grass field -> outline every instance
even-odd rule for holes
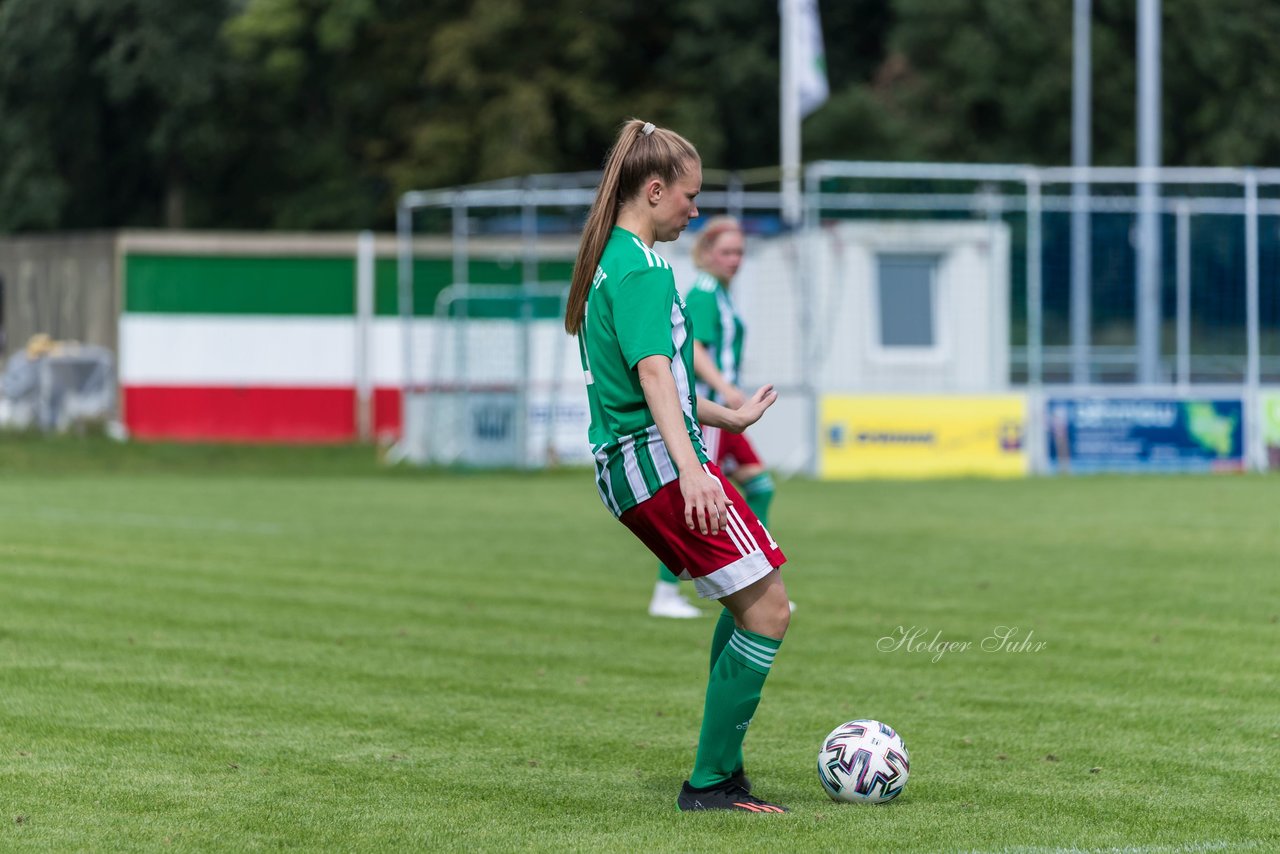
[[[762,795],[791,806],[791,816],[679,814],[673,800],[693,758],[712,620],[656,621],[644,615],[655,564],[603,510],[585,473],[470,475],[379,473],[368,449],[284,451],[112,447],[104,443],[0,441],[0,849],[12,850],[927,851],[1280,851],[1280,478],[1103,478],[986,482],[782,484],[771,527],[791,559],[785,572],[797,611],[747,742],[748,770]],[[883,808],[836,805],[824,795],[813,768],[819,741],[835,725],[858,716],[887,720],[903,734],[914,762],[904,796]],[[918,629],[917,640],[973,644],[944,654],[879,642]],[[1022,651],[981,649],[1000,626],[1016,627]]]

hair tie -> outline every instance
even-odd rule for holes
[[[650,122],[646,122],[642,129],[642,133],[644,136],[648,136],[652,134],[655,129],[655,125]]]

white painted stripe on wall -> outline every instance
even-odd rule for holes
[[[198,315],[124,314],[120,321],[120,378],[124,385],[193,385],[246,384],[308,386],[354,385],[354,321],[349,318],[291,318],[284,316],[235,317]]]
[[[341,317],[160,314],[123,314],[119,326],[121,382],[126,385],[233,385],[354,386],[356,366],[354,319]],[[585,400],[585,390],[575,340],[565,335],[559,321],[537,321],[531,330],[529,374],[544,392],[557,379],[561,400]],[[517,377],[518,340],[509,321],[473,321],[464,354],[472,381],[482,383]],[[425,318],[412,326],[416,382],[425,383],[450,378],[460,351],[451,331]],[[373,384],[380,388],[400,386],[404,375],[402,341],[405,325],[396,317],[379,317],[372,324],[367,362]],[[501,353],[492,352],[496,336]]]
[[[461,348],[449,324],[423,319],[414,323],[412,346],[415,358],[414,382],[425,382],[454,375],[454,366],[461,352],[472,380],[479,383],[500,381],[521,374],[517,366],[521,347],[515,324],[503,320],[470,321],[470,331]],[[585,386],[577,341],[566,335],[560,320],[540,320],[533,323],[530,331],[529,374],[535,382],[544,385],[558,379],[562,393],[585,399]],[[375,320],[370,361],[375,384],[382,387],[400,385],[404,374],[402,340],[404,325],[397,317],[382,317]]]

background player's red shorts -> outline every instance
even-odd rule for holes
[[[725,474],[732,475],[739,468],[746,466],[764,466],[764,463],[744,433],[735,433],[719,428],[702,425],[701,430],[709,458],[718,465]]]
[[[647,500],[623,513],[620,519],[664,564],[683,579],[692,579],[700,597],[717,599],[745,588],[784,563],[786,558],[742,497],[715,464],[705,467],[721,484],[732,503],[729,508],[729,525],[714,536],[687,528],[684,517],[684,500],[677,480],[665,485]]]

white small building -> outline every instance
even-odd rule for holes
[[[746,325],[742,384],[750,389],[768,381],[780,387],[780,402],[751,432],[768,460],[784,469],[804,467],[813,449],[807,440],[814,428],[814,405],[825,396],[845,394],[982,395],[1009,390],[1010,240],[1008,227],[1000,221],[834,221],[809,234],[749,239],[744,264],[732,286],[731,296]],[[676,266],[677,282],[685,289],[695,276],[688,253],[696,236],[689,234],[676,243],[656,247]]]
[[[746,260],[732,287],[732,297],[748,328],[743,370],[747,379],[801,385],[806,363],[816,371],[812,384],[825,392],[987,393],[1009,388],[1009,231],[1003,223],[953,222],[862,221],[833,223],[805,237],[755,238],[748,243]],[[675,257],[678,284],[687,288],[694,274],[685,251],[693,244],[693,234],[676,244],[657,247]]]

